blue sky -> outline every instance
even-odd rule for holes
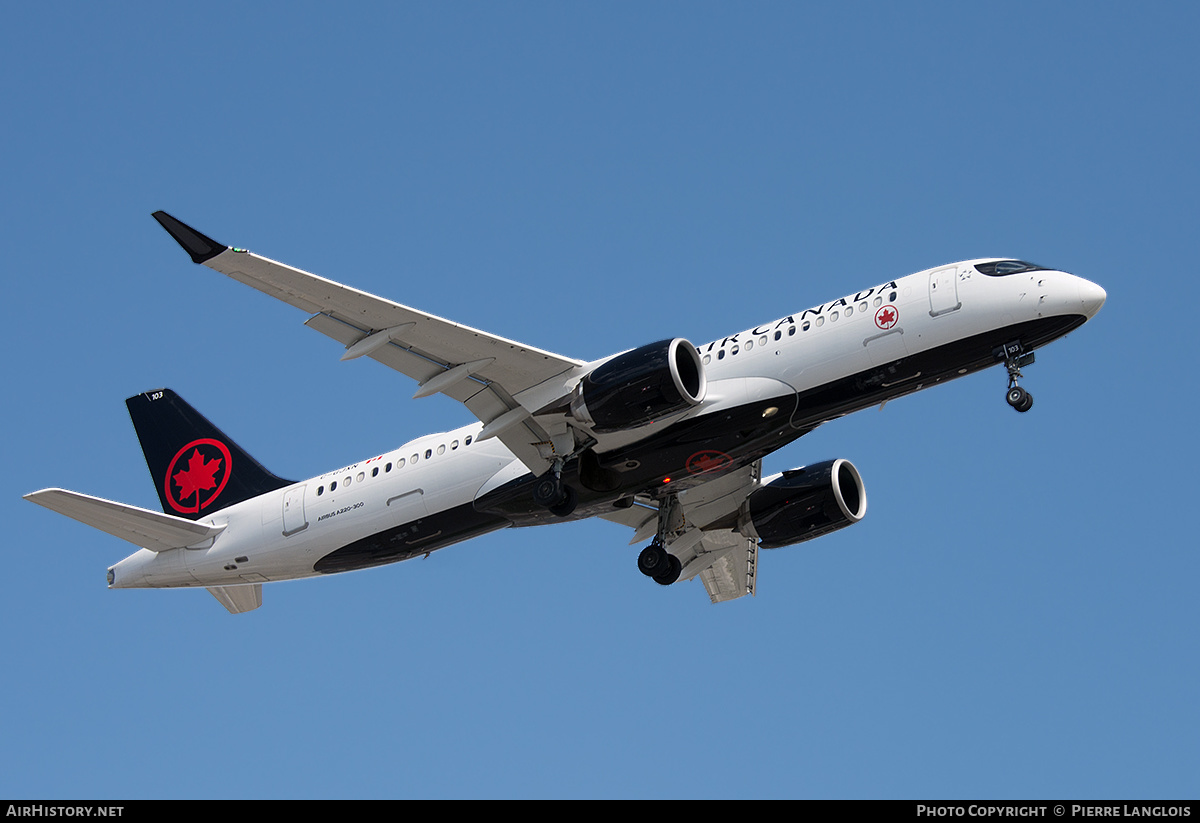
[[[2,218],[9,301],[0,509],[8,526],[0,688],[0,797],[630,797],[1195,798],[1200,784],[1195,395],[1191,340],[1200,134],[1195,103],[1200,12],[1193,3],[980,4],[623,3],[391,4],[38,4],[7,7],[0,33]],[[672,335],[703,342],[917,269],[975,256],[1014,256],[1058,266],[1104,285],[1109,301],[1095,321],[1042,351],[1026,375],[1037,406],[1021,416],[1003,404],[1004,372],[992,370],[830,424],[767,459],[768,472],[845,456],[863,472],[871,507],[863,523],[810,544],[763,553],[757,597],[712,607],[698,584],[660,588],[639,576],[626,531],[601,522],[502,532],[385,569],[265,587],[263,609],[234,618],[203,591],[106,591],[103,573],[129,546],[19,499],[30,490],[56,485],[152,508],[158,505],[122,399],[170,385],[278,474],[307,477],[472,419],[443,396],[412,402],[410,381],[370,361],[339,363],[340,347],[303,327],[303,314],[191,263],[149,215],[162,208],[218,239],[494,333],[585,360]]]

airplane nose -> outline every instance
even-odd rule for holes
[[[1105,302],[1107,296],[1105,290],[1097,284],[1081,279],[1079,286],[1080,295],[1085,315],[1090,319],[1098,312]]]

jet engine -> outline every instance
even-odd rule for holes
[[[761,548],[771,549],[811,540],[858,522],[866,514],[867,500],[864,486],[858,471],[847,459],[838,459],[787,471],[759,487],[749,497],[743,507],[740,526],[743,533],[759,539]]]
[[[587,374],[577,386],[570,401],[571,414],[579,421],[600,433],[632,429],[700,404],[706,394],[706,377],[699,354],[688,340],[676,338],[649,344],[609,359]]]

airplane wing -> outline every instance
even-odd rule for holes
[[[533,413],[568,394],[571,378],[584,363],[449,321],[340,284],[245,251],[221,245],[160,210],[153,215],[198,264],[202,264],[313,315],[305,324],[345,345],[344,360],[367,356],[418,381],[417,398],[441,392],[465,404],[485,426],[479,438],[497,437],[537,476],[550,466],[555,453],[555,433],[547,421],[536,420]]]
[[[160,552],[199,544],[214,537],[225,529],[224,525],[209,525],[170,515],[62,489],[45,489],[23,496],[28,500],[153,552]]]
[[[732,519],[761,478],[761,460],[678,494],[683,520],[667,549],[682,562],[681,580],[699,577],[713,604],[755,594],[758,551],[757,541],[734,531]],[[601,518],[634,528],[630,545],[650,540],[657,534],[658,508],[653,500],[638,498],[633,506],[603,514]]]

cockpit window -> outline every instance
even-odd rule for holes
[[[978,264],[974,267],[980,272],[988,276],[1004,276],[1019,273],[1051,270],[1046,267],[1033,263],[1017,260],[1003,260],[987,263]]]

